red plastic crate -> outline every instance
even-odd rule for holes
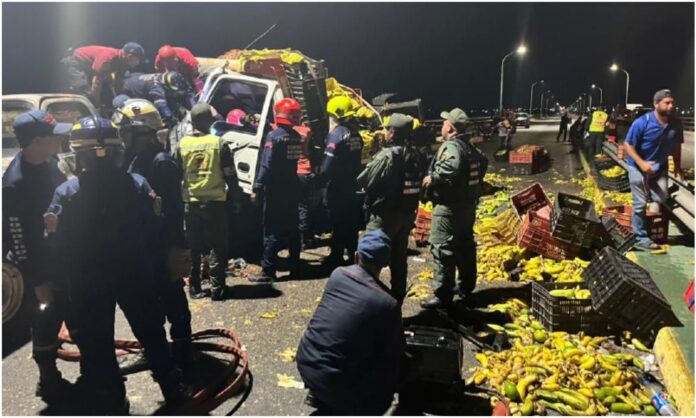
[[[631,228],[632,209],[632,205],[624,205],[622,206],[616,206],[604,208],[602,211],[602,216],[609,216],[617,220],[620,225]]]
[[[619,144],[617,147],[617,157],[620,159],[624,159],[624,156],[625,148],[623,144]]]
[[[691,312],[694,313],[694,281],[693,278],[683,295],[683,298]]]
[[[416,245],[421,246],[427,245],[429,242],[429,238],[431,230],[432,214],[428,212],[421,208],[419,208],[417,214],[415,225],[415,229],[413,231],[413,237]]]
[[[512,150],[509,154],[509,164],[532,164],[534,160],[535,155],[532,153],[519,153]]]
[[[536,183],[516,193],[511,196],[511,202],[519,218],[521,218],[529,211],[535,211],[547,206],[551,207],[551,202],[539,183]]]
[[[646,213],[646,217],[648,234],[651,240],[656,243],[661,244],[666,243],[668,236],[668,230],[669,220],[666,214],[662,213]]]
[[[532,211],[528,212],[523,222],[518,235],[518,245],[543,256],[549,258],[559,261],[564,259],[573,258],[578,254],[579,248],[574,245],[564,243],[556,239],[551,236],[550,206],[547,206],[537,211]]]

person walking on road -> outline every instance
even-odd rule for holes
[[[229,147],[219,136],[209,133],[211,126],[216,120],[211,106],[203,102],[194,106],[191,111],[193,134],[182,139],[174,155],[176,161],[183,169],[183,194],[185,205],[185,220],[187,239],[191,249],[192,263],[189,292],[190,297],[196,299],[204,297],[201,285],[201,258],[204,251],[210,250],[209,258],[211,287],[210,298],[215,301],[223,300],[229,292],[226,283],[228,252],[228,190],[239,192],[233,156]]]
[[[681,122],[674,113],[675,101],[671,91],[666,88],[655,93],[654,98],[654,111],[645,114],[636,119],[631,126],[624,142],[626,153],[628,157],[628,172],[633,200],[632,227],[637,239],[636,247],[645,250],[652,250],[660,247],[653,242],[648,234],[646,223],[646,213],[649,202],[653,202],[659,205],[666,204],[668,197],[668,157],[673,156],[675,167],[675,175],[679,178],[683,178],[681,167],[681,148],[684,141],[683,126]]]
[[[605,131],[608,119],[608,115],[604,110],[603,105],[599,105],[596,110],[592,114],[588,130],[589,134],[586,141],[586,153],[588,160],[593,159],[595,155],[601,154],[603,151],[603,144],[605,137]]]
[[[458,294],[464,299],[469,298],[475,287],[477,274],[476,251],[473,228],[482,181],[488,166],[488,160],[478,149],[469,143],[469,139],[464,133],[469,118],[463,110],[456,108],[449,112],[443,112],[441,116],[445,119],[442,129],[442,135],[445,140],[431,163],[430,173],[423,181],[423,186],[431,190],[435,206],[432,213],[431,234],[431,250],[435,266],[435,277],[436,285],[433,298],[421,302],[422,307],[432,309],[450,305],[454,296],[455,276],[459,272]]]
[[[568,132],[568,126],[570,122],[570,119],[567,112],[565,111],[564,111],[561,118],[559,126],[559,131],[557,137],[556,142],[559,142],[560,140],[561,135],[563,135],[563,142],[567,142]]]
[[[55,156],[61,149],[62,140],[67,136],[73,124],[58,124],[52,114],[40,110],[33,110],[19,115],[14,121],[12,127],[21,149],[11,162],[2,177],[3,259],[15,265],[21,273],[25,288],[31,291],[30,299],[33,306],[31,321],[32,357],[39,368],[39,380],[35,393],[49,404],[63,400],[69,395],[70,383],[63,378],[56,365],[59,333],[61,325],[66,318],[68,300],[65,279],[47,257],[48,251],[44,237],[44,224],[43,215],[51,200],[55,189],[67,179],[59,170]]]
[[[423,156],[410,142],[414,118],[403,114],[395,113],[390,115],[387,124],[386,145],[370,162],[358,177],[358,183],[367,193],[366,203],[369,221],[365,230],[370,231],[380,229],[386,232],[392,244],[391,256],[389,264],[391,276],[391,294],[401,305],[405,297],[407,281],[407,252],[410,232],[413,228],[420,194],[422,180],[427,170],[427,162]]]

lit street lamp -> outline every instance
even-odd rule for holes
[[[614,62],[610,68],[611,71],[615,72],[619,70],[623,71],[626,75],[626,81],[625,100],[625,104],[627,107],[628,102],[629,86],[630,75],[629,74],[625,69],[621,68],[616,64]]]
[[[592,84],[591,88],[594,89],[598,89],[600,93],[600,105],[603,104],[603,89],[600,87],[594,84]]]
[[[511,52],[504,56],[501,62],[500,85],[499,107],[499,111],[502,116],[503,112],[503,91],[504,69],[504,64],[506,59],[510,56],[516,53],[522,57],[527,51],[525,44],[521,44],[516,50]]]
[[[533,94],[534,86],[537,84],[544,84],[544,80],[539,80],[541,81],[536,82],[531,85],[530,97],[530,101],[529,110],[530,118],[533,114],[532,112],[533,102]]]

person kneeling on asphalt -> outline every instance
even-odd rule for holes
[[[459,275],[458,293],[464,299],[469,298],[475,287],[477,274],[476,255],[476,246],[473,229],[481,184],[489,162],[478,149],[469,143],[469,138],[464,133],[469,118],[463,110],[456,108],[449,112],[444,112],[440,115],[445,119],[442,128],[442,135],[445,140],[432,161],[429,174],[423,181],[423,185],[431,192],[435,206],[432,213],[431,233],[430,237],[436,285],[433,299],[420,302],[423,308],[437,308],[451,304],[454,294],[455,276],[458,269]]]
[[[328,280],[321,300],[300,342],[297,354],[297,368],[309,392],[306,403],[317,408],[317,415],[381,415],[388,409],[397,390],[401,363],[405,346],[400,307],[387,288],[379,279],[380,272],[390,260],[390,240],[384,231],[378,229],[365,234],[359,242],[354,265],[335,269]]]
[[[162,231],[161,208],[158,198],[142,175],[127,173],[124,161],[124,150],[115,125],[107,119],[90,116],[77,121],[70,134],[70,146],[75,155],[77,175],[58,186],[43,219],[52,260],[60,260],[69,281],[71,330],[80,350],[80,376],[76,385],[88,415],[128,415],[129,404],[114,347],[115,304],[121,308],[135,336],[143,347],[146,359],[169,407],[177,406],[187,398],[173,365],[163,324],[165,319],[160,306],[154,270],[158,263],[159,241]]]
[[[227,204],[228,188],[233,196],[238,196],[239,190],[232,152],[227,144],[218,136],[208,133],[216,120],[211,105],[203,103],[194,106],[190,113],[194,133],[181,139],[174,158],[184,170],[183,191],[185,206],[185,220],[187,239],[191,247],[192,261],[189,292],[191,298],[197,299],[205,296],[201,287],[200,269],[202,253],[209,248],[210,252],[209,259],[211,287],[211,299],[216,301],[225,299],[227,290],[226,281],[228,253],[228,208]]]
[[[165,228],[160,247],[159,262],[156,266],[156,275],[158,280],[161,299],[166,317],[171,324],[170,335],[173,342],[172,350],[175,363],[182,371],[184,376],[190,381],[192,370],[191,335],[191,315],[183,286],[183,277],[189,274],[191,267],[191,255],[184,233],[184,205],[181,192],[182,170],[173,158],[164,148],[166,139],[162,134],[164,127],[161,117],[153,104],[143,99],[132,99],[125,102],[118,113],[121,117],[119,123],[119,134],[123,141],[126,151],[132,153],[135,157],[129,167],[129,172],[139,174],[147,180],[162,202],[162,212]]]
[[[647,230],[646,221],[646,212],[649,200],[663,206],[669,197],[668,188],[668,156],[673,156],[676,176],[683,179],[683,174],[681,168],[681,145],[684,141],[683,128],[681,121],[674,117],[674,99],[670,90],[665,89],[654,93],[654,111],[645,114],[636,119],[631,126],[624,143],[626,153],[628,157],[628,172],[633,200],[632,227],[637,239],[636,247],[645,250],[654,250],[660,246],[651,240]]]

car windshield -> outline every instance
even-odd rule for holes
[[[19,146],[13,131],[12,125],[15,118],[21,114],[33,108],[33,107],[29,102],[19,101],[3,101],[2,108],[2,148],[18,148]]]
[[[90,110],[83,103],[76,101],[61,101],[59,102],[54,102],[47,105],[46,110],[53,115],[58,122],[63,123],[74,123],[81,118],[91,114]]]
[[[248,118],[254,116],[258,119],[263,111],[263,107],[267,93],[267,87],[263,84],[246,81],[223,79],[216,88],[210,102],[211,106],[225,119],[229,113],[235,111],[236,114],[246,115]],[[259,127],[258,123],[246,121],[242,115],[239,125],[230,125],[228,129],[249,134],[256,134]]]

